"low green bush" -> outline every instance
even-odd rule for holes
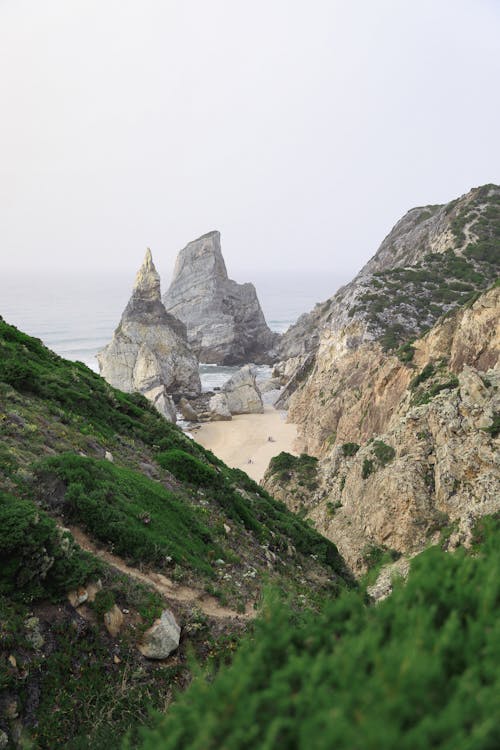
[[[374,461],[370,459],[365,458],[363,461],[362,468],[362,477],[363,479],[367,479],[375,470],[375,468]]]
[[[177,449],[172,449],[167,451],[158,453],[155,458],[162,468],[166,469],[172,473],[175,477],[181,481],[203,487],[212,487],[220,485],[221,479],[213,467],[206,464],[183,450]]]
[[[393,448],[382,441],[377,440],[373,442],[373,450],[378,461],[381,466],[385,466],[391,461],[392,461],[396,454],[394,448]]]
[[[217,675],[200,675],[164,718],[157,717],[156,727],[145,731],[141,750],[244,750],[284,748],[291,750],[352,750],[358,748],[405,750],[436,748],[443,750],[492,750],[500,745],[500,729],[497,721],[500,690],[500,620],[498,613],[500,598],[500,535],[497,522],[484,521],[478,534],[478,544],[473,555],[461,549],[450,555],[436,546],[413,559],[407,584],[396,583],[392,595],[375,606],[368,606],[358,592],[342,592],[336,600],[325,601],[322,613],[296,612],[275,597],[268,600],[253,632],[243,640],[231,666],[222,667]]]
[[[100,572],[101,566],[96,560],[75,546],[70,535],[62,532],[51,518],[31,501],[0,492],[0,594],[26,602],[45,596],[57,599],[68,590],[74,588]]]
[[[342,452],[345,457],[351,457],[355,455],[360,449],[360,445],[356,443],[351,442],[342,444]]]

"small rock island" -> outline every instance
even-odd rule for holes
[[[201,362],[223,365],[242,365],[252,362],[259,364],[272,362],[275,356],[272,350],[276,346],[279,336],[271,331],[266,322],[253,283],[239,284],[229,278],[221,249],[220,232],[212,231],[189,243],[179,254],[177,258],[172,282],[163,299],[167,311],[186,324],[189,344]]]

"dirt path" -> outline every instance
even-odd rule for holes
[[[208,616],[219,619],[228,618],[250,619],[256,616],[252,601],[247,603],[245,612],[241,613],[223,606],[213,597],[204,592],[190,587],[177,584],[162,574],[155,571],[143,572],[126,564],[123,559],[96,545],[79,527],[70,526],[69,529],[75,540],[82,549],[93,554],[104,561],[117,570],[147,585],[151,586],[164,597],[182,603],[190,603],[194,605]]]

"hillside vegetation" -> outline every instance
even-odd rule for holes
[[[476,527],[472,554],[462,549],[450,555],[435,546],[414,560],[407,584],[398,584],[390,597],[377,606],[368,606],[358,592],[344,592],[335,600],[326,602],[320,615],[309,612],[298,613],[271,597],[251,637],[245,638],[232,665],[223,669],[213,680],[201,675],[173,708],[169,716],[144,736],[142,750],[242,750],[286,748],[290,750],[381,750],[429,750],[492,750],[500,744],[500,730],[497,719],[500,708],[500,621],[497,614],[500,603],[500,519],[487,518]]]
[[[172,699],[172,687],[183,688],[190,679],[187,651],[194,650],[200,662],[228,660],[243,630],[249,627],[248,613],[258,609],[263,585],[270,581],[288,593],[299,607],[314,606],[350,582],[336,547],[251,480],[245,473],[231,469],[161,417],[141,395],[118,392],[81,363],[68,362],[46,349],[42,343],[0,320],[0,743],[31,743],[40,748],[114,748],[128,730],[135,738],[138,725],[148,723],[151,708],[164,709]],[[168,660],[155,663],[143,657],[137,648],[144,633],[166,608],[172,611],[183,629],[180,647]],[[105,615],[118,609],[124,618],[118,633],[109,632]],[[70,530],[91,540],[98,556],[82,551]],[[171,599],[147,582],[167,581]],[[112,564],[121,559],[120,570],[136,570],[140,581],[130,579]],[[94,596],[82,605],[75,602],[81,592],[94,589]],[[218,604],[201,611],[203,597]]]

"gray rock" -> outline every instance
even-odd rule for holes
[[[233,414],[263,413],[264,409],[263,403],[260,391],[256,383],[256,378],[255,373],[251,365],[245,365],[226,382],[223,388],[223,392],[227,399],[229,410]]]
[[[180,400],[178,405],[183,417],[188,421],[196,422],[199,419],[198,414],[187,399],[183,397]]]
[[[166,658],[174,651],[178,648],[181,630],[172,613],[168,610],[164,610],[160,618],[156,620],[152,627],[144,633],[143,640],[139,648],[141,652],[146,658],[153,659],[162,659]]]
[[[160,279],[152,260],[151,253],[148,249],[142,266],[137,275],[132,295],[111,341],[97,356],[101,374],[110,384],[127,392],[139,392],[145,395],[169,421],[175,422],[176,411],[170,394],[198,395],[201,391],[197,359],[187,344],[185,326],[166,311],[161,301]]]
[[[271,378],[258,385],[262,394],[266,393],[279,390],[281,389],[281,381],[277,378]]]
[[[221,364],[242,364],[249,361],[266,362],[274,359],[273,350],[280,336],[271,332],[267,325],[253,284],[239,284],[229,279],[221,250],[219,232],[213,231],[191,242],[179,253],[176,263],[173,280],[164,298],[166,310],[186,324],[189,343],[202,362]]]
[[[228,399],[226,393],[217,393],[210,398],[209,405],[210,417],[211,421],[230,421],[232,417],[229,407]]]

